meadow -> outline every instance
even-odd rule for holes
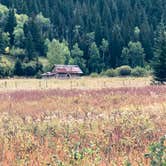
[[[27,165],[28,166],[95,166],[142,166],[151,165],[150,159],[145,157],[145,154],[149,153],[149,147],[153,142],[158,142],[161,137],[165,135],[166,127],[166,86],[154,86],[150,85],[150,78],[116,78],[112,79],[106,78],[83,78],[75,80],[45,80],[25,79],[1,80],[0,85],[0,165],[7,166]]]
[[[150,77],[137,78],[131,77],[126,77],[122,78],[118,77],[109,78],[105,77],[98,77],[94,78],[90,77],[82,77],[80,78],[67,80],[65,79],[4,79],[0,80],[0,91],[4,91],[27,90],[39,90],[58,89],[70,89],[68,90],[75,89],[84,89],[82,90],[91,89],[96,89],[109,88],[128,87],[142,87],[150,84],[152,78]]]

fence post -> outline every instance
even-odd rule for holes
[[[48,87],[48,83],[46,79],[46,90]]]
[[[39,87],[41,90],[41,81],[39,81]]]
[[[125,81],[123,79],[123,86],[125,86]]]
[[[15,82],[15,89],[17,89],[18,85],[17,87],[17,82]]]
[[[104,80],[104,88],[106,88],[106,82]]]
[[[7,88],[7,81],[4,82],[5,88]]]
[[[70,83],[71,91],[73,89],[73,85],[71,80]]]

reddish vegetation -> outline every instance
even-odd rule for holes
[[[152,142],[156,141],[163,135],[165,135],[166,127],[166,123],[165,119],[166,113],[166,87],[148,86],[137,88],[124,88],[93,90],[55,90],[33,91],[25,91],[2,93],[0,95],[0,109],[1,113],[0,118],[0,162],[4,165],[27,165],[44,165],[48,164],[53,165],[90,165],[94,164],[103,166],[108,165],[124,165],[127,160],[134,165],[144,164],[148,165],[149,161],[144,158],[144,154],[147,152],[147,148]]]

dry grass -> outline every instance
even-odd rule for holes
[[[12,79],[0,80],[0,91],[21,90],[34,90],[53,89],[96,89],[109,88],[128,87],[142,87],[150,84],[151,77],[139,78],[128,77],[124,78],[99,78],[81,77],[83,78],[67,80],[51,79],[40,79],[42,80],[34,79]]]
[[[44,86],[46,80],[11,80],[6,80],[8,85],[6,88],[7,92],[1,89],[0,98],[0,165],[9,166],[25,165],[30,166],[44,166],[42,165],[61,166],[126,166],[128,161],[133,166],[138,166],[142,165],[146,166],[150,166],[150,161],[143,156],[148,152],[148,146],[152,143],[159,140],[161,136],[165,135],[166,127],[166,86],[148,86],[151,78],[141,78],[137,79],[129,78],[115,78],[111,79],[105,78],[83,78],[78,80],[49,80],[47,87]],[[37,87],[39,81],[41,81],[43,87]],[[84,86],[73,86],[77,83],[80,85],[84,84]],[[17,88],[13,86],[17,81]],[[23,84],[22,88],[19,84]],[[103,82],[107,84],[104,86]]]

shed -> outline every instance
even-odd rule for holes
[[[83,73],[83,72],[78,65],[54,65],[54,66],[51,72],[48,72],[41,75],[44,77],[49,77],[64,78],[72,78],[81,76]]]

